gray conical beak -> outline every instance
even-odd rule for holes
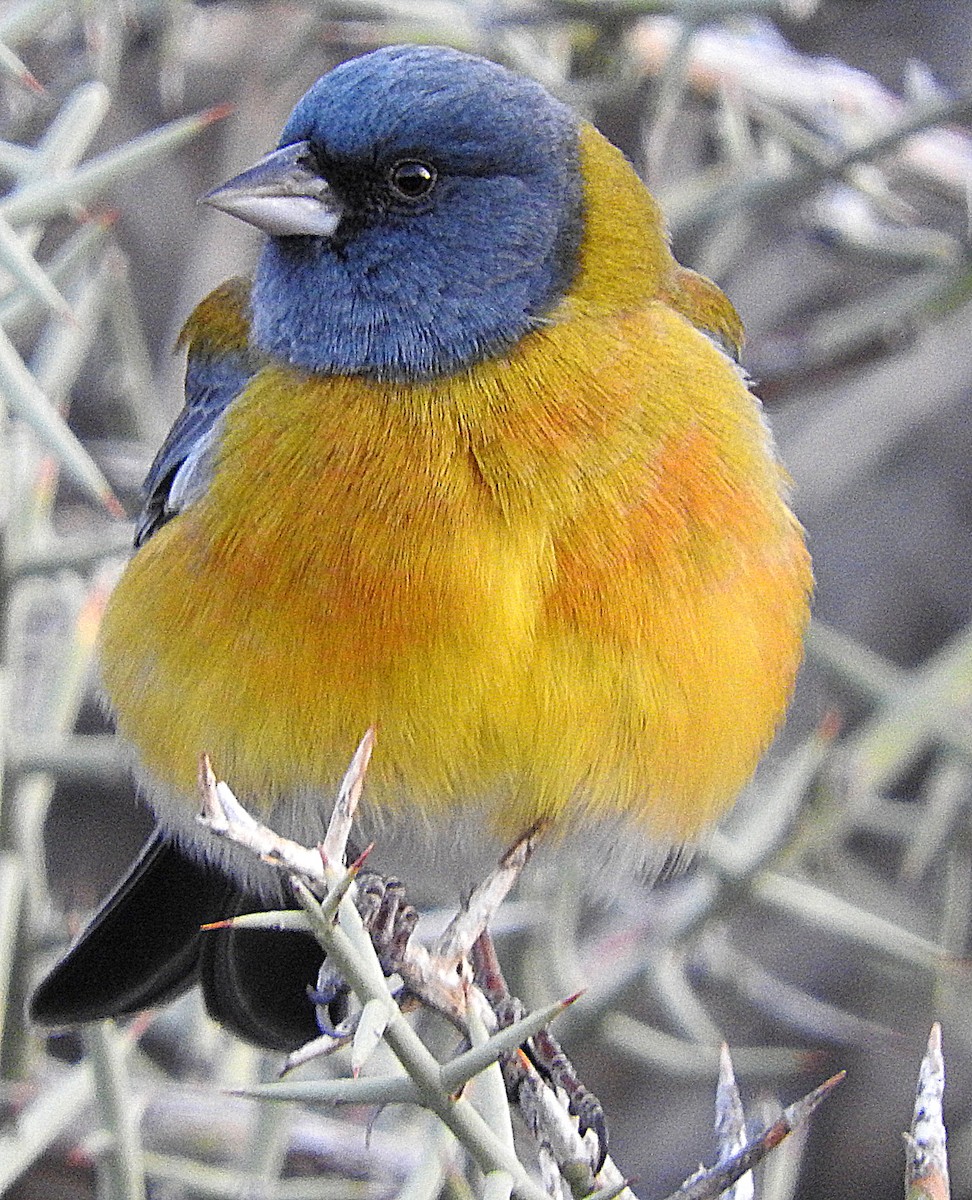
[[[201,201],[249,223],[274,236],[317,236],[327,238],[334,234],[344,214],[344,207],[329,184],[316,169],[309,143],[305,141],[293,144],[268,154],[251,167],[203,196]]]

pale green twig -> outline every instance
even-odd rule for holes
[[[96,1022],[85,1030],[85,1040],[95,1079],[95,1091],[104,1127],[111,1136],[104,1158],[107,1170],[107,1200],[145,1200],[145,1183],[139,1127],[139,1106],[130,1092],[125,1043],[122,1035],[113,1022]]]
[[[192,116],[178,119],[84,163],[72,171],[31,182],[0,200],[0,214],[13,224],[43,220],[59,215],[74,213],[97,197],[105,187],[138,172],[192,138],[229,113],[230,107],[221,105]]]

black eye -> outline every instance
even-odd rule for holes
[[[388,177],[391,188],[401,198],[411,201],[422,199],[430,193],[435,184],[437,176],[434,168],[425,163],[415,160],[404,160],[392,165]]]

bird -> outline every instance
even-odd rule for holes
[[[441,849],[438,872],[448,882],[462,873],[466,843],[482,837],[501,845],[541,821],[551,842],[601,839],[611,871],[630,847],[691,843],[731,805],[779,727],[795,682],[812,588],[811,563],[767,422],[738,360],[742,322],[719,287],[674,259],[658,205],[622,152],[544,87],[494,62],[442,46],[396,45],[344,61],[321,77],[295,105],[276,148],[204,199],[264,233],[253,276],[222,283],[189,316],[179,340],[186,353],[186,403],[148,473],[134,551],[109,601],[99,642],[103,690],[157,826],[133,868],[32,996],[33,1018],[55,1026],[133,1013],[199,983],[210,1012],[234,1033],[269,1050],[291,1050],[317,1033],[312,986],[322,954],[305,935],[199,929],[235,912],[280,906],[278,876],[199,826],[196,770],[204,752],[250,810],[287,837],[319,838],[328,803],[364,730],[378,731],[363,807],[385,828]]]

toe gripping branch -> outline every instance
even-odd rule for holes
[[[600,1101],[579,1079],[573,1065],[555,1038],[545,1029],[534,1035],[519,1049],[548,1084],[563,1091],[568,1099],[568,1111],[578,1119],[578,1131],[582,1139],[589,1132],[593,1133],[597,1148],[593,1163],[593,1174],[599,1174],[608,1154],[608,1133],[605,1115]],[[487,999],[496,1016],[499,1028],[506,1028],[525,1016],[524,1004],[510,993],[502,972],[491,934],[485,929],[474,944],[470,954],[475,982]],[[519,1103],[521,1090],[527,1078],[527,1070],[520,1053],[514,1052],[503,1056],[500,1063],[508,1095],[513,1102]]]
[[[401,972],[406,961],[410,939],[418,921],[418,910],[405,900],[405,885],[398,878],[369,873],[358,876],[355,904],[373,944],[385,977],[391,977]],[[339,1037],[349,1014],[350,989],[339,970],[325,957],[319,970],[316,987],[308,989],[308,996],[317,1009],[317,1021],[322,1033],[331,1037]]]

